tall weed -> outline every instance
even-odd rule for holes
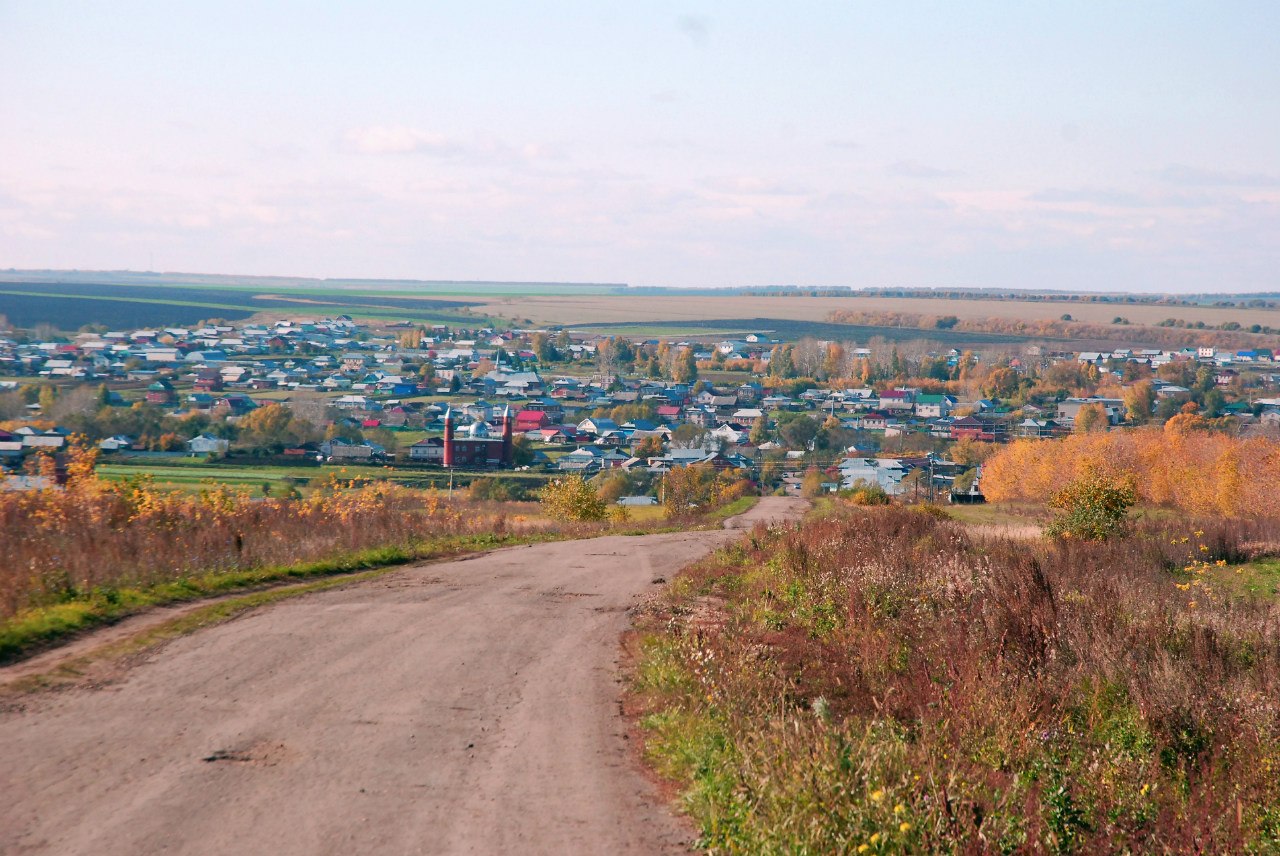
[[[664,651],[665,686],[635,687],[650,715],[649,754],[698,796],[689,805],[712,852],[1268,852],[1280,848],[1280,616],[1275,601],[1244,600],[1216,590],[1202,569],[1243,559],[1279,541],[1277,525],[1263,520],[1140,520],[1131,535],[1096,544],[971,536],[964,527],[909,508],[857,509],[791,527],[757,528],[742,544],[693,569],[652,620],[648,645]],[[708,728],[720,737],[708,749]]]

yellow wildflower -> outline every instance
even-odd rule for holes
[[[885,793],[883,789],[877,789],[870,794],[870,799],[874,802],[879,802],[883,800]]]
[[[869,840],[873,846],[878,844],[881,839],[880,833],[873,833]]]
[[[899,827],[900,832],[905,833],[909,832],[912,828],[912,825],[908,822],[903,821]]]

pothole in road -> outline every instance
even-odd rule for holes
[[[540,593],[542,597],[553,600],[567,600],[577,598],[582,598],[599,597],[603,595],[597,593],[571,592],[560,589],[554,589]]]
[[[231,763],[261,766],[274,766],[288,759],[293,753],[285,743],[270,741],[259,741],[240,747],[219,749],[201,759],[207,763]]]

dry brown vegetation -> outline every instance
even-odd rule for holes
[[[441,538],[455,538],[482,533],[500,535],[514,528],[554,528],[552,522],[513,518],[496,506],[448,502],[434,492],[413,491],[380,481],[359,486],[339,480],[305,499],[251,499],[247,492],[217,485],[192,495],[159,489],[146,477],[120,482],[104,482],[93,474],[94,452],[81,450],[73,452],[67,488],[0,494],[0,620],[29,607],[46,605],[120,587],[144,587],[191,577],[272,566],[285,566],[391,546],[402,547]]]
[[[796,527],[757,529],[745,543],[693,568],[678,580],[667,602],[650,617],[633,688],[646,714],[647,752],[661,771],[678,782],[710,852],[842,853],[867,852],[1273,852],[1280,844],[1280,619],[1274,599],[1245,600],[1197,584],[1188,563],[1239,562],[1247,543],[1276,542],[1276,522],[1170,520],[1101,544],[975,538],[962,526],[914,509],[893,508],[847,511]]]
[[[1047,317],[1025,318],[1018,315],[1002,314],[984,318],[956,319],[946,327],[951,331],[1087,341],[1125,341],[1171,349],[1203,345],[1225,348],[1273,347],[1277,338],[1273,333],[1255,333],[1239,330],[1200,329],[1127,323],[1121,325]],[[944,316],[881,310],[834,310],[827,319],[833,323],[919,329],[923,334],[937,329]],[[1174,310],[1189,307],[1162,307],[1168,314],[1163,317],[1184,318]],[[1252,322],[1256,310],[1237,311],[1235,321],[1244,316]],[[1121,309],[1127,312],[1130,307],[1110,306],[1111,310]],[[1270,321],[1273,314],[1262,312]]]

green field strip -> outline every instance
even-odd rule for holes
[[[99,301],[133,303],[148,305],[156,304],[248,312],[258,311],[258,307],[191,301],[156,299],[102,295],[60,294],[21,290],[0,289],[0,295],[35,297],[43,299],[92,300]]]

